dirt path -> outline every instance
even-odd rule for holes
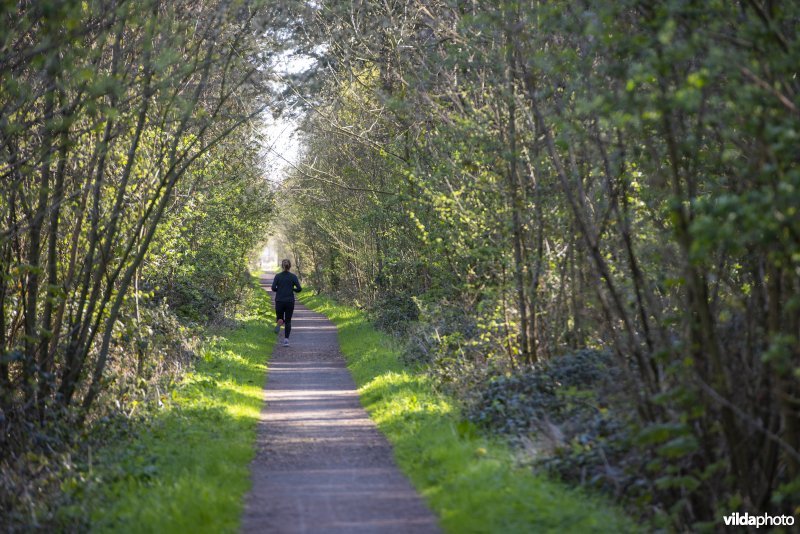
[[[259,423],[257,452],[251,468],[253,486],[246,499],[242,525],[242,532],[340,533],[365,532],[429,533],[439,532],[435,518],[394,462],[390,445],[360,405],[354,383],[339,352],[335,326],[324,316],[310,311],[298,303],[294,312],[290,347],[275,346],[269,368],[265,396],[266,403]],[[261,279],[262,287],[271,284],[271,275]]]

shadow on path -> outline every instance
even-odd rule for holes
[[[264,394],[266,403],[259,422],[256,456],[251,467],[253,486],[246,499],[242,525],[242,532],[341,533],[429,533],[439,532],[436,519],[395,464],[390,445],[360,405],[355,385],[339,351],[335,326],[326,318],[296,303],[290,347],[275,346],[269,365],[267,385]],[[261,278],[262,287],[268,288],[271,283],[271,274]]]

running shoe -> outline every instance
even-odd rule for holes
[[[275,329],[274,327],[274,331],[277,335],[279,333],[281,325],[285,324],[284,323],[283,319],[279,319],[277,322]]]
[[[284,339],[283,341],[283,345],[284,347],[288,347],[289,345],[289,341],[288,339]]]

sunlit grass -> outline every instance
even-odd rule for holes
[[[375,330],[359,311],[337,304],[326,298],[303,293],[300,297],[304,304],[326,315],[337,325],[340,345],[359,389],[362,403],[393,445],[397,462],[437,514],[444,529],[453,533],[482,532],[629,532],[639,530],[618,508],[598,497],[571,488],[516,466],[510,450],[502,442],[486,438],[472,425],[460,419],[456,403],[437,392],[426,375],[407,369],[399,359],[399,349],[391,337]]]
[[[249,465],[254,453],[255,430],[262,404],[267,359],[272,349],[275,337],[262,310],[269,309],[269,295],[258,290],[249,304],[250,316],[243,319],[241,328],[216,333],[217,341],[206,348],[191,375],[176,389],[172,400],[132,441],[115,445],[103,452],[98,463],[98,469],[105,480],[101,481],[102,494],[93,505],[92,530],[106,532],[164,532],[168,533],[237,532],[245,494],[250,485]]]

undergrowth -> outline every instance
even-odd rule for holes
[[[431,378],[420,370],[403,365],[396,342],[388,335],[377,331],[360,311],[340,305],[324,297],[303,293],[299,299],[309,307],[328,316],[337,326],[341,349],[358,386],[362,403],[393,445],[397,462],[440,518],[442,527],[449,532],[541,532],[545,531],[602,532],[628,532],[640,529],[617,508],[601,498],[544,477],[517,465],[509,448],[502,440],[488,438],[462,417],[454,400],[436,391]]]
[[[268,326],[269,294],[255,290],[237,327],[218,331],[204,347],[192,373],[165,398],[163,408],[131,437],[105,448],[97,455],[86,482],[71,491],[80,493],[76,506],[89,508],[92,530],[102,532],[233,532],[237,530],[245,493],[249,487],[249,464],[252,458],[256,426],[261,406],[268,353],[275,336]]]

